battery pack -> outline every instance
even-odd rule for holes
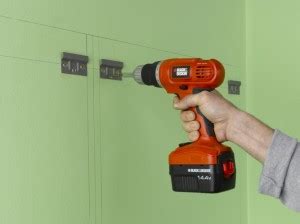
[[[172,190],[179,192],[187,192],[210,193],[216,193],[226,191],[235,188],[236,172],[235,166],[234,155],[232,152],[226,152],[219,155],[218,158],[218,163],[213,165],[190,164],[170,165],[170,173],[172,185]]]

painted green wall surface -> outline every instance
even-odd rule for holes
[[[300,47],[299,43],[300,31],[298,24],[300,17],[299,11],[300,7],[300,2],[292,0],[284,1],[263,1],[256,0],[247,2],[247,87],[247,109],[263,120],[271,126],[279,129],[292,136],[299,138],[300,134],[299,121],[300,107],[299,80],[300,82],[299,53]],[[248,212],[249,223],[268,223],[272,224],[287,223],[291,224],[298,223],[300,219],[299,215],[285,208],[280,202],[268,197],[260,195],[257,192],[259,178],[261,170],[261,165],[249,158],[248,168]]]
[[[60,51],[75,51],[79,53],[86,53],[86,36],[81,34],[75,34],[60,30],[55,31],[46,27],[42,27],[5,18],[0,18],[0,27],[2,31],[0,36],[0,67],[1,71],[0,78],[0,134],[1,138],[0,145],[0,174],[1,178],[0,193],[0,223],[14,224],[21,223],[57,223],[61,224],[68,223],[87,223],[89,219],[89,185],[88,152],[87,99],[88,95],[87,86],[87,80],[83,77],[74,77],[61,75],[59,65]]]
[[[244,1],[234,0],[220,1],[222,0],[210,0],[209,2],[194,0],[187,0],[183,1],[179,0],[168,1],[154,0],[149,1],[133,0],[90,0],[86,1],[72,0],[0,0],[1,7],[0,12],[2,16],[63,29],[114,39],[155,48],[178,52],[187,55],[194,55],[198,56],[200,51],[201,57],[216,57],[216,54],[223,61],[225,60],[235,66],[242,66],[244,59],[237,53],[244,47],[243,40],[240,36],[243,28],[244,5]],[[225,41],[220,41],[220,38]]]
[[[261,166],[236,146],[231,145],[235,151],[238,168],[237,188],[233,191],[215,195],[175,193],[171,191],[167,160],[168,153],[180,142],[186,141],[186,137],[180,126],[178,113],[172,109],[172,96],[168,96],[163,90],[138,85],[128,78],[120,82],[100,79],[98,66],[101,58],[121,60],[125,63],[124,72],[131,71],[136,65],[166,58],[196,56],[206,58],[214,57],[220,59],[226,66],[226,79],[242,80],[241,96],[227,95],[226,83],[219,89],[223,94],[241,108],[246,109],[272,126],[299,138],[299,126],[296,121],[299,113],[300,96],[297,83],[299,70],[298,59],[300,33],[298,27],[300,2],[293,0],[281,1],[213,0],[209,1],[189,0],[185,1],[97,0],[82,1],[76,0],[0,0],[0,125],[0,174],[1,178],[0,193],[0,223],[10,224],[65,223],[114,224],[123,223],[138,224],[201,222],[237,224],[260,224],[299,223],[299,215],[285,208],[278,200],[258,194],[257,190]],[[63,50],[90,56],[88,77],[64,75],[60,73],[60,55]]]

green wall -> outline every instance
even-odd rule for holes
[[[300,37],[299,21],[300,17],[299,11],[300,7],[300,2],[295,0],[279,1],[265,1],[253,0],[247,2],[246,10],[247,21],[247,109],[272,127],[277,128],[294,137],[300,137],[299,118],[300,109],[299,105],[300,101],[299,88],[297,81],[300,81],[299,55],[300,47],[299,41]],[[270,197],[263,196],[257,193],[259,178],[262,166],[250,158],[248,160],[248,216],[249,224],[261,223],[270,224],[288,223],[290,224],[299,223],[299,215],[285,208],[280,202]]]
[[[190,0],[186,1],[134,0],[129,1],[95,0],[84,1],[74,0],[0,0],[0,109],[0,174],[1,178],[0,193],[0,223],[11,224],[72,224],[113,224],[122,223],[139,224],[199,222],[240,224],[247,222],[246,155],[233,144],[239,169],[236,190],[215,195],[176,193],[171,191],[167,160],[168,153],[180,142],[186,141],[186,135],[181,129],[178,113],[172,109],[172,96],[168,96],[163,90],[141,86],[128,79],[121,82],[99,79],[99,59],[105,58],[125,61],[124,71],[130,71],[138,64],[171,57],[195,56],[206,58],[216,57],[225,64],[228,79],[242,80],[241,96],[227,95],[226,83],[219,89],[224,95],[242,108],[246,107],[245,82],[245,6],[243,1],[234,0],[222,1],[218,0],[204,1]],[[65,75],[60,73],[60,58],[63,51],[85,54],[90,58],[87,77]]]

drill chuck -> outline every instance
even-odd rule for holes
[[[144,83],[142,79],[142,71],[143,65],[140,65],[136,67],[133,73],[133,77],[135,81],[139,84],[144,85]]]
[[[152,64],[146,64],[137,66],[133,73],[134,80],[138,83],[142,85],[148,85],[157,87],[161,87],[159,77],[159,62],[156,62]]]

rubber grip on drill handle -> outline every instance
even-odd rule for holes
[[[195,107],[197,113],[196,116],[201,116],[200,117],[200,120],[202,117],[203,123],[204,123],[207,136],[211,137],[215,137],[214,124],[211,122],[203,115],[198,106]],[[194,88],[193,90],[193,94],[197,94],[203,91],[212,91],[213,89]],[[201,132],[200,134],[200,139],[201,137]],[[197,117],[196,118],[197,121]],[[202,134],[203,136],[203,133]]]

